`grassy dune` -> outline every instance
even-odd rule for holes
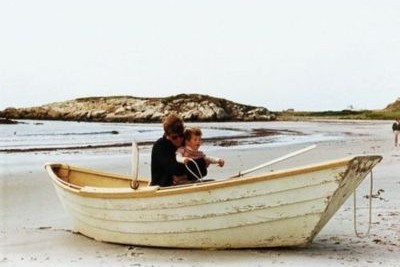
[[[352,120],[350,119],[369,120],[394,120],[400,117],[400,110],[395,111],[383,110],[362,110],[358,111],[348,110],[344,110],[340,111],[329,111],[307,112],[303,111],[285,112],[274,112],[277,116],[277,120],[301,120],[314,119],[318,118],[319,119],[347,119]]]

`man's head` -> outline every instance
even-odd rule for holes
[[[169,140],[177,147],[181,146],[183,141],[184,124],[181,118],[174,114],[171,114],[166,117],[163,122],[164,133],[167,139]]]

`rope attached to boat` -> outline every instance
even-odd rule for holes
[[[185,164],[186,169],[199,181],[202,182],[202,178],[203,178],[202,174],[198,165],[195,161],[195,160],[189,158],[190,161],[193,162],[198,172],[199,176],[198,176],[192,171],[188,165],[189,164]]]
[[[137,190],[139,187],[140,183],[136,180],[131,180],[130,183],[130,187],[135,190]]]
[[[369,202],[369,211],[368,227],[366,233],[365,233],[362,234],[358,232],[357,227],[357,223],[356,198],[356,189],[354,189],[353,196],[353,215],[354,229],[356,236],[360,238],[364,238],[368,236],[370,232],[371,227],[372,215],[372,201],[373,181],[373,173],[371,170],[370,175],[370,183]]]

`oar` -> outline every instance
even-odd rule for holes
[[[137,180],[138,176],[139,158],[139,150],[136,142],[133,139],[132,144],[132,178],[133,178],[130,184],[130,186],[131,188],[136,190],[139,186],[139,182]]]
[[[295,151],[283,156],[265,163],[247,170],[243,171],[239,171],[239,173],[238,174],[231,177],[229,178],[235,178],[243,176],[249,173],[253,172],[257,170],[276,163],[287,159],[300,154],[308,151],[317,147],[316,146],[315,144],[305,148]]]

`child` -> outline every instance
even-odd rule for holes
[[[207,156],[201,151],[199,149],[202,142],[202,131],[198,128],[189,128],[184,131],[185,146],[179,147],[176,153],[176,158],[178,162],[186,164],[190,170],[187,170],[187,177],[189,181],[195,181],[204,177],[207,175],[207,167],[211,164],[217,164],[221,167],[225,166],[224,165],[224,160],[219,158]],[[192,160],[196,162],[196,164],[192,162]]]

